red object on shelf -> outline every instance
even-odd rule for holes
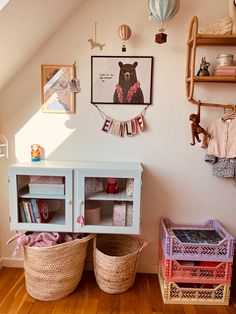
[[[106,193],[111,194],[115,194],[119,192],[118,181],[118,179],[116,178],[108,178],[107,181],[106,189]]]

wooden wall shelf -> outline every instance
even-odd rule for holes
[[[236,83],[236,76],[196,76],[195,72],[196,52],[197,46],[236,46],[236,34],[230,35],[198,34],[198,19],[195,15],[191,21],[188,38],[187,47],[186,77],[185,81],[186,83],[186,91],[187,99],[192,103],[197,105],[199,100],[194,99],[194,87],[195,83]],[[201,102],[201,105],[205,106],[214,107],[232,108],[232,105],[228,105],[222,104]]]

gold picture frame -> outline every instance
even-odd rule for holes
[[[75,64],[71,65],[52,65],[43,64],[41,67],[41,108],[43,112],[48,113],[65,113],[69,114],[71,113],[75,113],[75,93],[71,91],[70,86],[70,81],[75,78]]]

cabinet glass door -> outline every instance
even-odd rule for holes
[[[134,175],[128,176],[124,173],[119,175],[111,173],[105,176],[104,174],[93,176],[92,173],[82,175],[79,171],[75,173],[75,196],[74,200],[75,202],[74,209],[75,207],[74,228],[76,231],[100,233],[129,233],[138,234],[139,232],[140,216],[140,179]]]
[[[17,168],[10,168],[9,172],[10,180],[10,195],[16,195],[10,202],[11,212],[11,229],[33,231],[72,231],[72,170],[56,169],[37,169]]]

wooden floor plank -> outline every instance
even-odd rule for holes
[[[23,269],[9,268],[3,268],[0,272],[0,314],[94,314],[186,314],[236,314],[236,282],[234,279],[232,290],[230,304],[229,306],[191,305],[186,305],[164,304],[162,298],[157,275],[153,274],[137,274],[132,288],[124,293],[115,295],[106,293],[98,287],[93,271],[85,271],[81,280],[74,292],[65,298],[55,301],[45,302],[36,300],[28,294],[25,287],[24,274]]]

